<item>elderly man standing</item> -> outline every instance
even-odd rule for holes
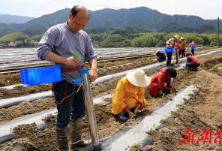
[[[74,147],[77,145],[84,145],[84,141],[81,139],[83,120],[84,115],[85,117],[85,108],[83,90],[81,86],[71,84],[71,81],[80,77],[78,70],[83,68],[85,61],[89,62],[90,68],[89,72],[90,78],[90,82],[96,81],[97,75],[97,59],[91,40],[86,32],[80,30],[85,27],[89,20],[90,15],[87,9],[83,6],[76,5],[72,8],[69,14],[69,18],[67,22],[60,24],[54,26],[47,30],[40,41],[38,46],[37,53],[38,58],[42,60],[47,60],[52,62],[56,65],[60,65],[61,67],[62,77],[63,81],[59,82],[53,84],[53,90],[56,104],[57,104],[58,113],[55,126],[56,124],[57,139],[60,151],[69,151],[67,136],[66,132],[68,124],[70,124],[70,131],[72,140],[72,144],[77,141],[79,142],[71,146]],[[74,58],[71,53],[79,54]]]

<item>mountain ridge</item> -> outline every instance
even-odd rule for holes
[[[16,15],[4,14],[0,14],[0,23],[4,23],[8,24],[13,23],[17,24],[26,23],[31,20],[35,18],[36,17],[21,16]]]
[[[168,32],[169,28],[166,26],[168,23],[170,28],[171,24],[169,23],[177,23],[180,27],[179,31],[186,27],[186,29],[195,28],[205,25],[212,25],[215,29],[217,26],[217,19],[213,20],[205,20],[197,16],[187,15],[169,15],[158,12],[160,11],[155,10],[145,7],[134,7],[136,8],[124,9],[120,9],[118,10],[107,8],[101,10],[93,11],[89,10],[90,14],[90,20],[85,28],[93,27],[94,28],[116,28],[135,27],[144,28],[155,31]],[[42,34],[50,27],[60,23],[66,22],[68,19],[68,15],[71,9],[72,8],[66,8],[55,12],[51,14],[47,14],[42,16],[38,18],[34,18],[26,23],[18,24],[0,24],[0,38],[5,34],[15,32],[23,32],[27,35],[32,36],[36,34]],[[220,27],[222,27],[222,23],[220,19]]]

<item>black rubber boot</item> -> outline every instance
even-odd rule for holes
[[[85,147],[83,146],[89,145],[90,142],[85,141],[81,139],[82,132],[83,122],[83,118],[79,118],[77,119],[71,119],[69,126],[71,137],[72,141],[72,145],[71,148],[75,148],[76,146],[81,147]]]
[[[63,128],[56,127],[57,137],[57,141],[59,146],[59,150],[62,151],[69,151],[68,143],[67,136],[66,131],[67,133],[67,127],[63,127]]]

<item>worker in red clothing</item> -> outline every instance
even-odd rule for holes
[[[195,71],[197,71],[197,67],[201,65],[200,64],[201,62],[194,56],[192,56],[189,52],[187,55],[186,53],[187,60],[186,64],[186,68],[191,68]]]
[[[179,64],[179,58],[180,52],[182,49],[182,47],[177,43],[175,43],[175,50],[176,60],[176,64]]]
[[[150,93],[153,97],[156,97],[161,96],[161,95],[170,93],[171,90],[174,91],[176,90],[172,87],[171,82],[171,78],[174,78],[178,75],[177,74],[176,70],[170,67],[170,68],[165,67],[163,68],[162,68],[160,72],[153,76],[149,85],[148,84],[148,89]]]

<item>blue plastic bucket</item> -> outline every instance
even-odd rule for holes
[[[174,53],[174,48],[165,47],[165,52],[168,53]]]
[[[196,49],[196,46],[191,46],[191,49]]]
[[[62,81],[61,74],[61,70],[60,66],[52,66],[48,67],[44,67],[34,68],[29,68],[20,70],[20,75],[22,83],[22,84],[31,85],[37,85],[46,83],[50,83]]]

